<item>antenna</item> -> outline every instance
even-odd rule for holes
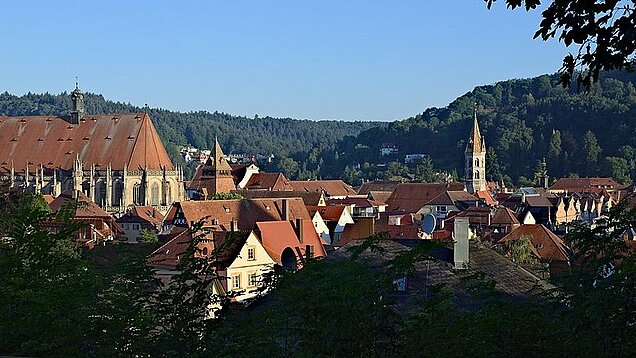
[[[436,224],[436,220],[435,216],[431,213],[427,214],[423,217],[422,229],[425,233],[430,234],[435,230]]]

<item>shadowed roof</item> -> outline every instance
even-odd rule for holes
[[[73,198],[73,191],[65,191],[52,201],[49,205],[52,211],[57,211],[66,205],[72,204],[73,205],[77,205],[75,212],[75,217],[82,218],[89,218],[93,217],[100,218],[113,218],[85,195],[81,191],[77,191],[77,197]]]
[[[621,189],[625,187],[611,178],[602,178],[596,177],[594,178],[562,178],[556,181],[550,188],[550,190],[565,190],[574,192],[575,191],[585,191],[591,189],[605,188],[610,189]]]
[[[85,115],[78,124],[71,124],[62,118],[54,116],[10,117],[0,117],[0,172],[9,172],[13,163],[16,172],[23,172],[28,162],[30,172],[41,166],[48,169],[57,168],[71,170],[77,156],[82,162],[85,169],[94,166],[104,171],[110,163],[113,170],[136,170],[145,168],[159,170],[163,168],[173,171],[173,165],[149,116],[144,113],[131,113],[129,114]]]
[[[342,196],[355,195],[356,193],[352,187],[341,180],[313,180],[311,181],[288,181],[288,184],[292,187],[294,191],[317,192],[325,192],[327,196]]]
[[[291,191],[292,187],[287,183],[287,179],[285,177],[282,173],[254,173],[250,178],[246,184],[244,189],[251,190],[284,190]]]

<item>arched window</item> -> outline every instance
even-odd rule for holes
[[[475,179],[480,179],[480,173],[479,171],[475,171]]]
[[[479,167],[480,166],[479,163],[479,158],[476,158],[475,161],[475,167]]]
[[[90,196],[90,183],[87,179],[87,181],[83,181],[81,186],[82,190],[82,191],[85,195]]]
[[[106,183],[102,180],[100,180],[96,182],[95,193],[95,200],[94,200],[98,205],[102,206],[105,204],[106,192]]]
[[[113,183],[111,205],[116,206],[120,206],[121,204],[122,199],[123,195],[123,183],[118,180]]]
[[[143,205],[142,199],[142,194],[141,187],[140,183],[135,183],[133,186],[133,204],[136,205]]]
[[[154,182],[151,187],[151,205],[156,206],[160,205],[159,185],[158,183]]]

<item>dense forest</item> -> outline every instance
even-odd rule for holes
[[[568,176],[611,176],[624,183],[631,183],[636,173],[636,74],[624,72],[605,74],[588,92],[557,85],[558,75],[545,75],[529,79],[514,79],[476,88],[443,108],[430,108],[414,117],[390,123],[297,120],[288,118],[255,117],[251,118],[202,111],[182,113],[159,109],[148,109],[173,161],[184,164],[178,152],[180,146],[189,144],[199,148],[209,148],[217,136],[226,153],[275,154],[273,163],[259,163],[264,171],[282,171],[287,177],[297,179],[340,178],[357,185],[363,180],[386,179],[406,181],[435,181],[449,178],[462,179],[465,144],[472,124],[473,111],[476,107],[481,131],[487,146],[487,179],[504,180],[510,185],[531,185],[539,162],[546,158],[549,175],[553,178]],[[29,94],[19,97],[6,93],[0,95],[0,115],[66,114],[71,106],[69,94]],[[103,96],[89,93],[86,97],[87,113],[122,113],[144,110],[130,104],[108,101]],[[399,148],[398,154],[382,157],[379,152],[382,143],[393,143]],[[408,165],[404,164],[404,155],[417,153],[428,155],[422,161]],[[192,163],[188,168],[190,175],[195,167]]]
[[[481,131],[487,146],[487,176],[489,180],[504,180],[509,183],[530,184],[540,161],[545,157],[550,177],[555,178],[566,176],[612,176],[627,184],[634,177],[636,158],[636,74],[624,72],[606,74],[587,92],[556,85],[559,76],[544,75],[535,78],[510,80],[476,88],[443,108],[431,108],[414,117],[391,123],[386,128],[372,128],[363,132],[356,138],[347,138],[339,144],[341,165],[350,165],[342,169],[349,177],[369,179],[380,176],[409,179],[405,173],[417,174],[417,166],[409,167],[394,162],[403,162],[404,154],[421,153],[431,157],[424,162],[429,172],[431,165],[437,170],[462,175],[465,145],[471,129],[473,112],[476,107]],[[395,143],[400,153],[389,157],[380,157],[379,150],[382,143]],[[387,167],[379,168],[371,164],[392,161]]]

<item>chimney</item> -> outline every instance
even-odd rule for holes
[[[304,224],[302,219],[298,218],[297,220],[296,218],[296,227],[298,238],[300,243],[303,243],[303,228]]]
[[[312,246],[310,245],[306,245],[305,250],[305,255],[307,260],[312,259],[314,255],[314,253],[312,251]]]
[[[453,235],[454,241],[454,259],[455,269],[466,269],[469,262],[469,219],[465,217],[457,218],[457,216],[454,221],[454,231]]]
[[[230,231],[233,232],[237,230],[237,224],[233,217],[230,222]]]
[[[281,209],[282,213],[281,212],[282,220],[283,221],[288,221],[289,219],[289,205],[288,200],[287,198],[283,198],[282,201],[282,205]]]

